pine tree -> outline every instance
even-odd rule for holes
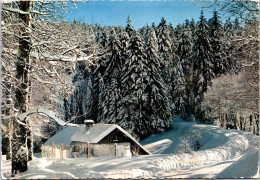
[[[185,19],[185,22],[183,26],[185,27],[183,28],[189,28],[190,26],[190,21],[187,19]]]
[[[213,70],[215,75],[218,76],[221,74],[226,73],[228,70],[228,65],[226,61],[226,57],[224,49],[224,30],[218,15],[217,11],[215,9],[213,17],[209,20],[210,32],[211,42],[213,57]]]
[[[119,103],[120,95],[120,87],[121,71],[122,67],[121,56],[122,50],[121,43],[118,38],[113,29],[112,30],[111,35],[107,46],[108,50],[108,57],[106,61],[104,63],[106,64],[106,68],[103,75],[104,87],[104,92],[100,92],[104,98],[103,102],[102,103],[103,106],[101,108],[104,113],[103,114],[103,120],[100,120],[107,123],[116,123],[117,121]]]
[[[177,53],[177,49],[178,43],[175,33],[175,31],[171,22],[169,25],[169,36],[171,40],[172,44],[171,42],[171,47],[173,55]]]
[[[190,26],[189,27],[192,33],[192,37],[194,37],[191,39],[196,40],[194,39],[195,37],[195,32],[197,28],[197,25],[194,19],[192,17],[192,20],[190,22]]]
[[[239,60],[241,57],[240,58],[238,54],[237,56],[238,49],[237,48],[238,46],[241,47],[239,44],[240,44],[240,42],[238,43],[235,41],[234,40],[239,36],[237,33],[237,29],[235,28],[237,25],[239,30],[241,28],[238,26],[238,22],[234,21],[236,22],[235,25],[232,23],[230,18],[228,18],[224,26],[225,40],[224,49],[225,47],[224,51],[226,55],[226,61],[225,59],[226,65],[226,69],[228,69],[230,73],[231,72],[236,72],[240,69]]]
[[[200,20],[196,34],[197,38],[195,42],[194,48],[195,58],[195,71],[197,71],[197,75],[198,75],[202,92],[204,92],[207,90],[207,86],[211,84],[211,81],[214,76],[213,67],[213,61],[212,52],[211,39],[209,35],[208,27],[206,23],[206,19],[204,18],[204,14],[202,10]]]
[[[109,41],[109,32],[107,27],[105,26],[102,31],[102,34],[100,38],[100,43],[103,47],[105,49]]]
[[[148,64],[145,51],[144,52],[143,41],[138,33],[135,31],[129,42],[128,55],[122,71],[123,75],[121,79],[123,89],[122,90],[122,96],[120,109],[119,114],[120,120],[118,123],[120,126],[132,133],[141,137],[145,137],[149,132],[149,120],[150,122],[149,114],[147,109],[148,99],[148,95],[146,91],[148,85],[149,79],[148,72],[147,74],[148,68]]]
[[[102,27],[98,24],[96,22],[94,29],[95,34],[95,38],[96,42],[100,42],[101,41],[102,31]]]
[[[196,39],[194,45],[194,72],[195,70],[194,86],[195,104],[195,112],[198,117],[200,112],[201,113],[200,105],[203,98],[204,93],[206,92],[209,85],[211,85],[211,81],[214,76],[213,67],[213,61],[212,52],[211,41],[208,30],[208,26],[204,17],[204,14],[202,10],[200,20],[196,33]]]
[[[92,90],[91,104],[90,115],[91,119],[92,119],[96,122],[101,122],[99,121],[103,120],[102,109],[102,105],[104,96],[103,91],[104,93],[104,84],[103,75],[106,68],[107,67],[105,63],[107,56],[105,55],[101,56],[98,57],[100,58],[96,61],[96,65],[90,67],[91,69],[90,78],[91,76]]]
[[[157,40],[154,29],[148,27],[147,30],[148,30],[146,47],[147,59],[149,68],[149,72],[150,79],[149,84],[147,90],[149,94],[148,99],[148,105],[150,114],[151,122],[151,131],[153,131],[149,133],[154,133],[161,132],[171,127],[170,114],[170,110],[167,92],[164,81],[161,76],[160,73],[160,60],[158,54],[158,49]]]
[[[181,24],[178,24],[175,29],[175,37],[178,39],[180,39],[181,33],[183,32],[183,28]]]
[[[103,122],[105,120],[105,116],[106,118],[108,112],[107,107],[107,102],[108,100],[106,94],[107,96],[107,92],[105,88],[104,80],[102,76],[101,72],[96,71],[97,75],[96,80],[97,81],[96,84],[98,92],[97,93],[96,99],[93,99],[93,101],[97,103],[94,104],[98,106],[94,107],[93,105],[94,112],[96,112],[97,118],[97,122]]]
[[[121,44],[121,49],[122,47],[121,52],[121,61],[123,66],[125,63],[126,58],[127,60],[127,55],[128,51],[127,53],[130,38],[129,37],[128,33],[124,32],[122,32],[119,36],[119,37]]]
[[[175,83],[180,85],[179,86],[179,92],[176,92],[176,94],[181,94],[181,97],[182,96],[180,100],[177,99],[177,101],[182,102],[178,111],[184,118],[184,114],[191,114],[192,105],[191,104],[192,100],[190,99],[194,99],[193,88],[194,70],[193,72],[194,67],[193,54],[193,48],[192,33],[189,27],[187,27],[181,32],[178,41],[179,44],[178,49],[178,53],[177,53],[180,59],[179,60],[180,64],[178,66],[179,72],[174,76],[177,78]],[[185,105],[185,110],[183,109],[184,107]]]
[[[162,77],[166,83],[167,84],[169,84],[169,76],[167,75],[172,74],[168,71],[170,71],[169,66],[170,61],[172,58],[172,40],[171,42],[169,27],[167,26],[165,18],[162,18],[161,21],[156,30],[156,34],[158,41],[158,49],[159,55],[161,62],[161,72]]]
[[[186,112],[186,104],[187,100],[186,91],[186,84],[184,75],[183,71],[183,67],[181,61],[179,60],[175,67],[175,70],[173,76],[173,82],[172,99],[173,99],[172,102],[174,106],[173,107],[173,112],[175,115],[179,115],[181,118],[185,118]]]
[[[127,19],[127,25],[125,29],[125,30],[128,34],[130,38],[133,34],[135,30],[134,29],[132,25],[132,20],[130,14]]]
[[[150,34],[151,29],[153,29],[154,31],[154,29],[150,27],[148,23],[146,23],[148,24],[140,29],[140,34],[144,40],[144,43],[147,44],[148,42],[148,41]]]

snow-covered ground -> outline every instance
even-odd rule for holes
[[[86,158],[75,158],[60,160],[51,160],[38,158],[36,157],[30,162],[28,171],[21,173],[13,178],[18,179],[27,179],[31,178],[36,179],[71,178],[236,178],[240,177],[249,178],[259,178],[259,170],[258,166],[259,154],[259,136],[247,132],[232,130],[225,130],[213,125],[192,123],[179,120],[175,120],[173,129],[164,133],[151,136],[140,142],[154,155],[133,157],[105,157],[85,159]],[[190,153],[178,153],[178,146],[180,142],[180,138],[185,134],[192,130],[197,130],[201,132],[202,136],[202,148],[198,151]],[[10,179],[10,162],[3,160],[2,169],[2,176]]]

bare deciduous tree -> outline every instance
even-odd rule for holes
[[[86,51],[84,44],[90,40],[89,32],[82,31],[82,27],[74,27],[69,23],[62,23],[61,19],[64,12],[68,10],[72,2],[56,1],[23,1],[19,2],[7,2],[2,4],[2,31],[3,43],[2,62],[3,80],[2,84],[4,97],[2,102],[6,108],[6,112],[2,115],[5,120],[15,130],[10,130],[12,133],[12,147],[12,172],[23,171],[27,171],[27,162],[32,158],[32,131],[31,124],[28,117],[23,123],[16,118],[21,113],[23,113],[35,107],[32,106],[32,97],[40,86],[47,90],[46,94],[52,93],[52,97],[46,98],[49,100],[57,100],[59,96],[65,96],[72,92],[71,85],[71,81],[72,73],[75,68],[75,64],[79,61],[83,61],[90,65],[94,55],[90,51]],[[10,98],[13,99],[13,107],[8,103]],[[10,109],[15,111],[12,115]]]

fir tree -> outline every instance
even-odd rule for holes
[[[146,54],[144,50],[143,40],[137,32],[134,33],[130,40],[129,45],[128,52],[128,56],[124,65],[123,72],[122,81],[121,79],[123,89],[122,90],[122,96],[119,116],[120,118],[119,125],[130,132],[141,137],[145,137],[149,132],[149,120],[150,122],[149,114],[147,109],[148,101],[148,95],[146,91],[148,85],[149,79],[148,72],[147,74],[148,68],[148,64]]]
[[[185,86],[186,84],[184,75],[181,61],[178,61],[178,62],[175,67],[175,70],[173,76],[173,81],[172,100],[173,105],[172,110],[175,115],[179,115],[182,118],[184,118],[186,113],[186,109],[185,111],[187,99],[186,94],[186,88]]]
[[[238,50],[237,47],[241,47],[235,40],[239,34],[233,23],[232,23],[230,18],[228,18],[224,26],[225,40],[224,49],[225,47],[224,51],[226,55],[226,66],[227,64],[226,70],[227,68],[229,72],[236,72],[240,69],[239,60],[241,57],[238,56],[240,55],[237,55]],[[240,29],[239,26],[238,28]],[[236,25],[238,25],[237,23]]]
[[[151,125],[152,133],[160,132],[171,127],[170,115],[169,100],[168,102],[167,90],[165,86],[165,84],[160,74],[160,60],[158,54],[158,50],[157,39],[155,33],[155,31],[151,28],[147,28],[148,32],[150,32],[146,35],[148,36],[146,46],[147,59],[149,63],[149,74],[150,78],[148,86],[148,90],[147,88],[149,94],[148,99],[148,104],[150,115],[151,121]]]
[[[160,60],[161,61],[160,64],[161,75],[167,86],[170,82],[170,76],[168,76],[172,74],[171,71],[170,73],[171,69],[169,69],[170,64],[170,60],[172,60],[172,41],[170,37],[170,34],[169,27],[167,26],[165,18],[162,18],[161,21],[156,30],[156,33],[158,41],[158,49]]]
[[[100,43],[103,47],[105,49],[109,41],[109,32],[107,27],[105,26],[103,29],[102,34],[100,38]]]
[[[124,32],[122,32],[119,37],[121,44],[121,49],[122,47],[121,52],[121,60],[123,66],[125,63],[126,58],[127,60],[127,52],[130,38],[129,37],[128,33]]]
[[[175,29],[175,37],[178,39],[180,39],[181,33],[183,32],[183,28],[181,24],[178,24]]]
[[[172,42],[171,45],[172,53],[175,54],[177,53],[177,49],[178,43],[175,33],[172,23],[170,23],[169,26],[169,36]]]
[[[132,25],[132,20],[130,14],[127,19],[127,25],[125,29],[129,36],[130,38],[132,36],[135,30],[134,29]]]
[[[108,48],[108,57],[106,61],[105,60],[106,68],[103,75],[104,85],[104,91],[106,92],[102,92],[100,93],[105,93],[104,97],[103,106],[102,108],[104,113],[103,122],[110,123],[116,123],[117,119],[119,103],[120,91],[120,82],[122,65],[121,58],[121,52],[122,50],[121,43],[118,38],[113,29],[112,30],[111,35],[109,41],[107,48]]]
[[[212,17],[209,21],[210,31],[211,42],[213,57],[213,70],[215,75],[218,76],[221,74],[226,73],[228,70],[228,65],[226,61],[226,56],[224,50],[224,30],[216,10],[214,12],[213,19]]]
[[[195,58],[195,70],[199,79],[201,88],[201,92],[205,92],[207,90],[207,86],[211,84],[211,81],[214,76],[213,67],[213,61],[212,52],[211,39],[209,35],[208,26],[206,23],[206,19],[204,18],[204,14],[202,10],[200,20],[196,34],[197,38],[195,42],[194,48]]]
[[[200,107],[201,101],[202,103],[204,93],[206,92],[209,85],[211,85],[211,81],[214,76],[213,67],[213,61],[212,52],[211,41],[208,30],[208,26],[204,17],[204,14],[202,10],[201,12],[200,20],[196,33],[196,39],[194,45],[194,65],[195,77],[193,82],[194,84],[194,92],[193,92],[195,96],[195,112],[198,117],[200,112],[201,113]]]
[[[190,26],[189,27],[192,33],[192,38],[193,36],[192,40],[194,41],[196,39],[193,39],[197,36],[195,36],[195,32],[197,28],[197,25],[194,19],[192,17],[192,20],[190,22]]]
[[[190,21],[187,19],[185,19],[184,28],[189,28],[190,26]]]
[[[180,35],[180,36],[178,40],[179,44],[178,49],[178,53],[177,53],[180,59],[179,72],[178,71],[175,77],[178,77],[179,80],[175,79],[176,83],[180,85],[178,92],[175,93],[180,94],[182,94],[182,99],[180,100],[177,99],[177,101],[182,102],[179,109],[179,110],[176,111],[182,114],[188,113],[186,114],[191,114],[192,105],[191,104],[192,100],[190,99],[194,99],[193,89],[194,69],[193,52],[193,48],[192,33],[189,27],[187,27]],[[184,105],[186,110],[182,110]]]

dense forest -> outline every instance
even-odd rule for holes
[[[146,25],[138,30],[134,29],[130,16],[128,17],[126,27],[106,26],[102,27],[97,24],[93,26],[79,23],[75,21],[71,24],[85,26],[94,34],[99,54],[94,64],[88,68],[82,63],[77,64],[77,72],[72,82],[76,88],[74,93],[69,98],[64,98],[65,110],[65,118],[68,122],[72,117],[76,117],[74,123],[82,123],[84,119],[92,119],[97,122],[112,123],[117,124],[140,138],[172,128],[171,118],[178,117],[191,121],[212,122],[212,117],[206,117],[207,112],[211,109],[210,104],[203,103],[205,94],[211,86],[213,80],[227,74],[237,74],[245,70],[244,63],[250,62],[257,62],[257,41],[252,41],[241,46],[241,41],[246,41],[247,35],[257,37],[257,21],[251,21],[241,24],[238,19],[232,21],[229,19],[223,24],[216,10],[208,21],[201,11],[200,21],[188,20],[174,27],[163,18],[159,24]],[[247,79],[258,80],[250,78],[251,70],[247,70]],[[256,112],[258,108],[254,107],[251,111]],[[248,52],[249,48],[252,53]]]

